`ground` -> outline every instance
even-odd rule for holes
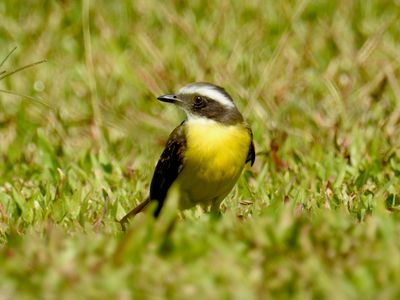
[[[264,299],[394,299],[400,297],[400,184],[400,82],[399,37],[400,2],[380,0],[305,1],[147,1],[21,1],[3,0],[0,4],[0,62],[16,47],[15,51],[0,66],[0,299],[72,299],[76,298],[159,299]],[[147,196],[153,169],[168,135],[184,118],[175,107],[156,101],[156,96],[174,91],[193,81],[207,81],[226,87],[253,130],[257,156],[253,168],[248,167],[235,188],[223,204],[221,218],[215,218],[194,209],[185,213],[172,230],[168,229],[174,214],[171,210],[155,222],[148,213],[139,215],[123,233],[116,220]],[[11,73],[24,65],[29,68]]]

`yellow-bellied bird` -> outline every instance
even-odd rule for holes
[[[190,84],[182,88],[175,94],[159,96],[157,100],[175,104],[185,112],[186,118],[170,135],[165,148],[156,166],[150,187],[150,196],[130,212],[120,221],[122,225],[130,218],[142,210],[153,200],[157,203],[154,213],[155,217],[159,215],[171,187],[176,185],[179,191],[179,203],[180,209],[187,209],[199,204],[204,207],[210,207],[212,211],[218,210],[221,203],[231,190],[237,181],[246,163],[250,162],[252,166],[255,159],[255,153],[251,130],[238,110],[229,94],[221,87],[208,83],[199,82]]]

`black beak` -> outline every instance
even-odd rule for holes
[[[176,97],[178,96],[171,94],[169,95],[163,95],[158,97],[157,99],[161,101],[171,103],[176,103],[181,101]]]

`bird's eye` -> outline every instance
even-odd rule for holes
[[[200,108],[204,106],[205,102],[203,98],[200,96],[196,96],[194,100],[194,105],[196,108]]]

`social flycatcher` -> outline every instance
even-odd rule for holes
[[[180,209],[187,209],[199,204],[204,207],[209,207],[213,210],[217,210],[223,200],[231,190],[237,181],[246,163],[250,162],[252,166],[255,159],[255,153],[251,130],[244,120],[228,93],[221,87],[208,83],[199,82],[190,84],[180,89],[177,94],[159,96],[157,100],[175,104],[185,112],[186,118],[170,135],[165,148],[156,166],[150,187],[150,194],[148,198],[131,211],[120,221],[122,225],[131,217],[142,211],[152,200],[157,203],[154,213],[155,218],[159,215],[171,187],[177,185],[179,192],[179,203]]]

